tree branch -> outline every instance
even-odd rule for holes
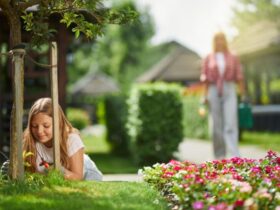
[[[18,4],[19,10],[19,11],[23,11],[27,9],[27,8],[32,6],[37,5],[42,1],[40,0],[31,0],[27,2],[21,2]]]

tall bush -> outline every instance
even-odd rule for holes
[[[105,110],[105,118],[107,134],[107,141],[110,143],[111,147],[113,153],[120,155],[125,155],[129,154],[127,135],[126,133],[125,126],[126,117],[127,111],[126,113],[127,107],[125,101],[125,96],[121,95],[110,95],[106,96],[104,103],[105,102],[104,106]]]
[[[136,161],[139,164],[149,164],[157,162],[166,161],[173,157],[173,153],[177,150],[179,144],[183,138],[182,113],[182,103],[180,90],[181,90],[179,86],[174,84],[158,83],[149,84],[135,85],[130,94],[128,101],[128,116],[127,127],[131,145],[131,148]]]

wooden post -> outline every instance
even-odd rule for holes
[[[24,72],[23,68],[24,64],[24,60],[23,60],[25,53],[25,49],[12,49],[13,57],[13,67],[14,71],[13,90],[14,91],[13,98],[14,104],[13,104],[11,124],[11,138],[10,163],[9,174],[12,179],[22,180],[24,176],[23,155],[22,147],[23,137],[22,133],[23,115],[23,104],[24,82]]]
[[[51,42],[51,66],[52,64],[51,71],[51,94],[52,98],[53,114],[53,139],[54,159],[54,168],[58,170],[60,170],[61,165],[60,162],[60,145],[59,140],[60,142],[59,129],[59,112],[58,93],[58,87],[57,68],[57,43],[55,42]]]

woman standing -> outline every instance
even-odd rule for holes
[[[244,93],[244,82],[240,63],[238,57],[230,52],[224,32],[217,32],[213,38],[213,52],[207,55],[203,62],[200,80],[205,84],[205,102],[209,102],[210,118],[210,128],[213,144],[214,154],[216,159],[221,159],[225,158],[228,150],[231,156],[240,156],[238,146],[238,130],[237,95],[235,84],[239,84],[240,93],[243,97]]]

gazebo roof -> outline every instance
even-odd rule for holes
[[[76,96],[76,95],[91,96],[93,96],[91,97],[103,95],[109,93],[118,92],[119,88],[116,82],[110,77],[100,72],[90,72],[76,82],[71,89],[71,95]]]
[[[231,49],[232,49],[240,56],[245,56],[250,54],[261,53],[268,50],[272,50],[276,48],[280,49],[279,48],[280,40],[280,31],[276,24],[272,22],[267,21],[263,21],[256,24],[249,28],[240,35],[235,38],[230,45]]]
[[[176,42],[172,42],[172,44],[175,44],[175,48],[161,60],[157,63],[149,70],[148,70],[142,75],[137,79],[137,82],[147,82],[160,80],[161,81],[176,82],[180,82],[188,80],[189,81],[196,81],[199,79],[200,69],[200,65],[201,59],[199,55],[193,51],[187,48]]]

